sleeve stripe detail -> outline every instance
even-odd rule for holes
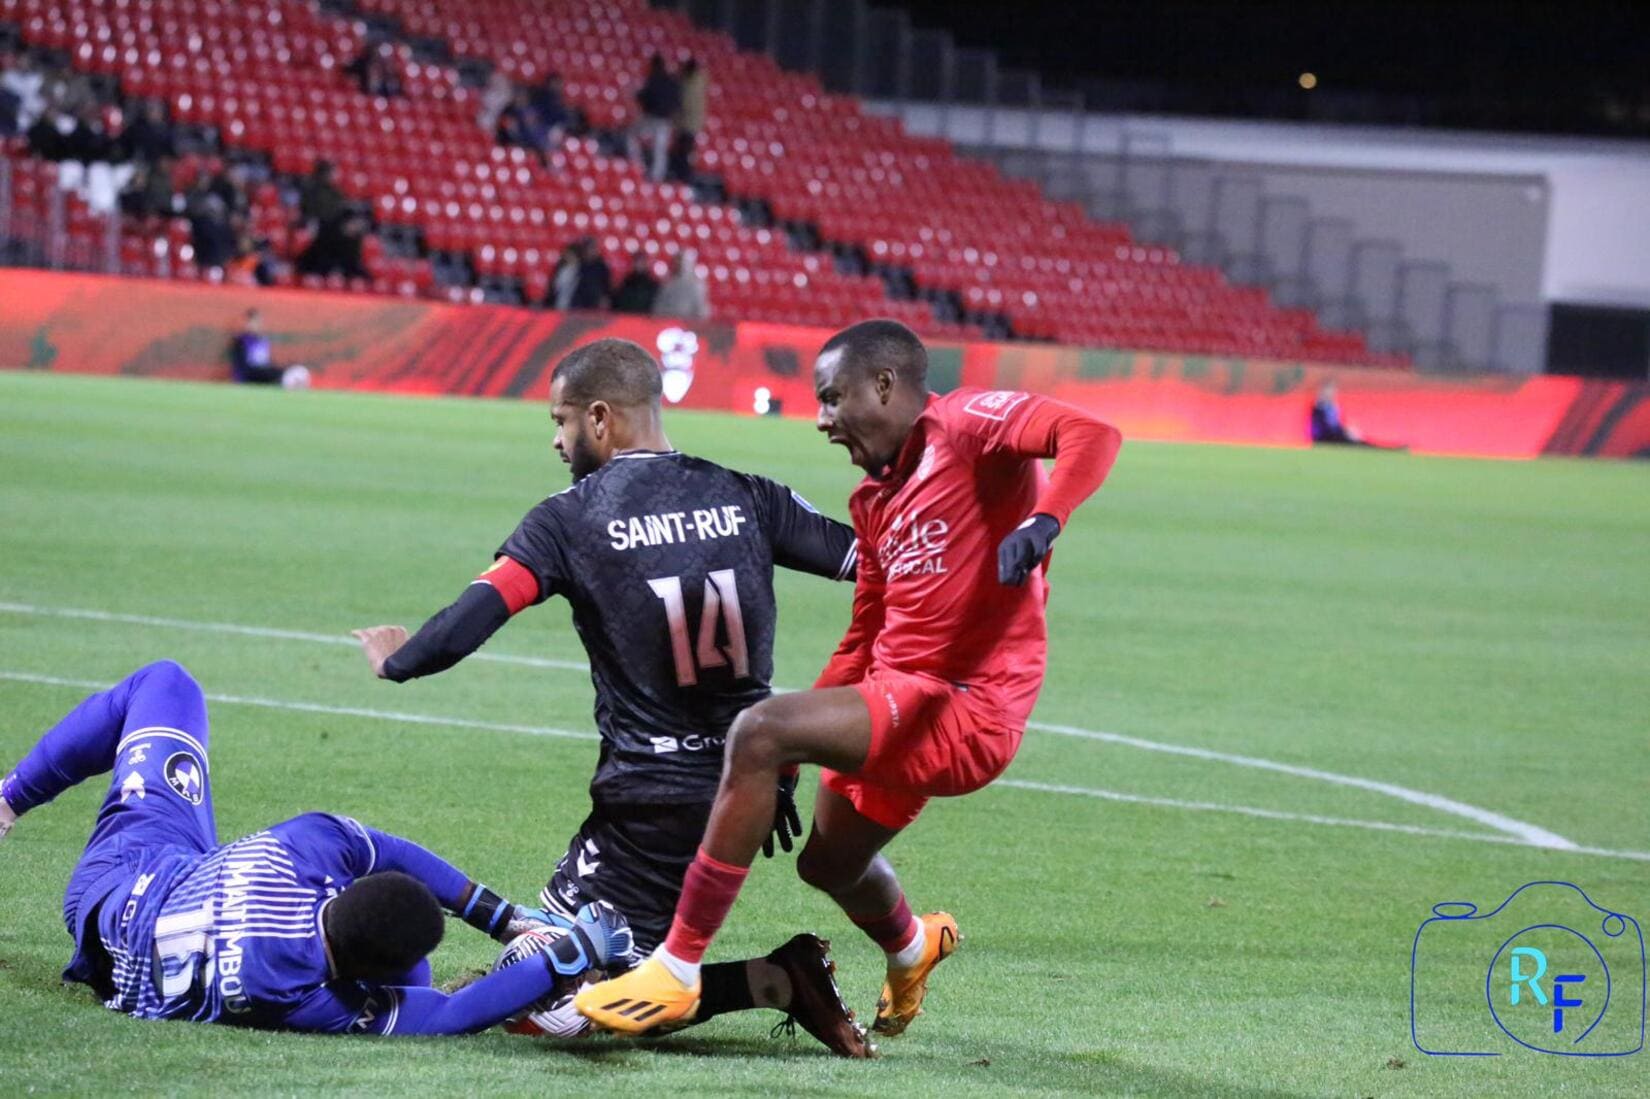
[[[470,895],[464,908],[460,915],[462,919],[468,919],[486,888],[476,883],[471,883]]]
[[[842,580],[852,571],[858,560],[858,546],[856,541],[849,548],[835,576],[835,580]]]
[[[366,843],[370,854],[370,861],[367,873],[370,874],[375,872],[378,860],[378,852],[369,832],[357,823],[357,827]]]

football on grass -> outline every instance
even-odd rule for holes
[[[590,1030],[590,1021],[577,1012],[573,1004],[574,997],[581,985],[604,978],[599,971],[593,969],[576,976],[559,976],[551,992],[544,998],[505,1023],[504,1028],[514,1034],[570,1039],[582,1036]],[[561,928],[545,927],[524,932],[507,943],[493,966],[493,973],[547,953],[555,943],[569,932]]]

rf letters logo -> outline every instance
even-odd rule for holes
[[[1524,1050],[1569,1056],[1611,1057],[1638,1053],[1644,1046],[1646,1011],[1646,957],[1641,927],[1633,917],[1597,905],[1575,884],[1548,881],[1525,884],[1489,913],[1480,915],[1472,902],[1440,902],[1417,930],[1412,951],[1411,1018],[1412,1040],[1419,1051],[1433,1056],[1492,1056]]]

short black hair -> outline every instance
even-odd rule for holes
[[[925,346],[911,329],[896,320],[878,318],[857,323],[836,333],[821,347],[820,354],[840,349],[844,352],[842,362],[854,371],[869,371],[885,367],[891,369],[901,383],[919,389],[926,389],[927,356]]]
[[[388,980],[407,971],[437,948],[444,934],[444,915],[440,904],[429,888],[416,878],[398,871],[387,871],[358,878],[328,903],[325,931],[339,975],[346,978]]]
[[[632,341],[605,337],[575,350],[562,359],[552,374],[552,384],[559,379],[563,383],[562,400],[584,407],[599,399],[617,407],[658,406],[662,395],[662,383],[659,365],[645,349]]]

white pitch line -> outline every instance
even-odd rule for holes
[[[203,695],[209,701],[282,710],[364,718],[414,724],[443,726],[548,737],[593,741],[601,739],[597,733],[550,727],[495,723],[459,718],[313,703],[221,694],[208,692]],[[98,691],[107,690],[112,684],[94,681],[0,670],[0,680],[68,687]]]
[[[1258,769],[1365,790],[1482,824],[1531,845],[1564,850],[1576,849],[1578,844],[1550,830],[1480,807],[1400,785],[1259,758],[1063,725],[1032,721],[1028,728],[1048,733]],[[43,607],[31,604],[0,602],[0,612],[122,623],[340,645],[357,645],[353,639],[339,635],[222,623],[203,622],[80,609]],[[588,664],[580,661],[564,661],[479,651],[468,658],[507,664],[588,672]]]
[[[1472,832],[1387,822],[1306,814],[1252,807],[1130,794],[1108,790],[1004,778],[992,783],[993,787],[1004,786],[1040,792],[1074,795],[1122,803],[1139,804],[1193,811],[1225,812],[1264,819],[1392,832],[1421,836],[1467,840],[1471,841],[1650,862],[1650,852],[1609,849],[1578,845],[1560,848],[1502,833]]]
[[[356,647],[361,643],[346,635],[198,621],[70,608],[52,608],[20,603],[0,602],[0,612],[137,625],[264,638]],[[587,662],[490,653],[482,651],[471,655],[467,659],[532,667],[589,672]]]
[[[1064,726],[1030,723],[1032,727],[1062,735],[1276,772],[1379,793],[1403,801],[1478,822],[1531,845],[1567,850],[1579,847],[1574,842],[1545,829],[1495,812],[1440,796],[1389,783],[1268,760],[1188,746],[1168,744],[1123,735]]]
[[[1220,812],[1276,821],[1341,827],[1550,850],[1550,846],[1499,833],[1483,833],[1434,828],[1390,822],[1321,816],[1254,807],[1129,794],[1110,790],[1005,778],[997,780],[992,786],[1191,811]],[[599,740],[596,733],[549,727],[487,722],[467,719],[253,697],[206,693],[209,702],[423,725],[580,740]],[[106,690],[111,684],[96,681],[0,670],[0,680],[91,690]],[[1562,849],[1565,853],[1591,855],[1650,862],[1650,853],[1576,846]]]

